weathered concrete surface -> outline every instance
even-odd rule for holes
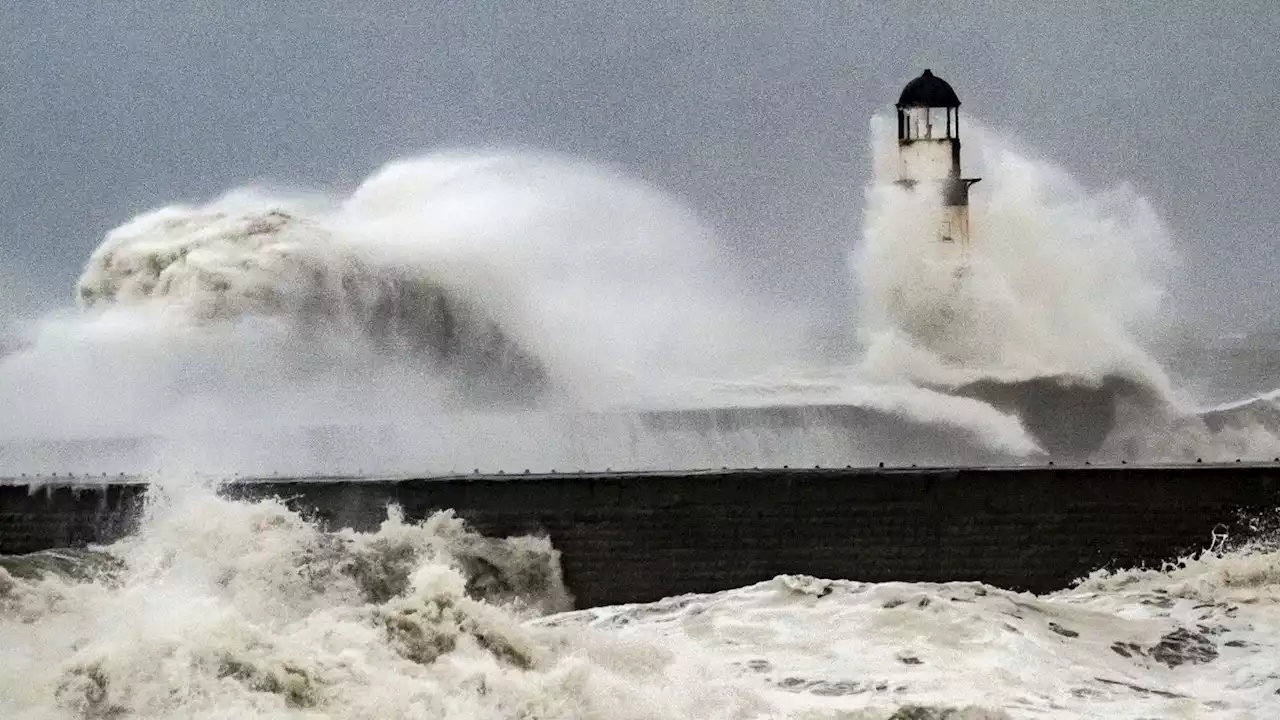
[[[872,581],[977,580],[1008,588],[1049,592],[1096,568],[1154,564],[1209,545],[1215,532],[1246,535],[1249,516],[1272,515],[1280,505],[1280,466],[1235,464],[1168,467],[1036,467],[1032,468],[735,470],[699,473],[590,474],[366,480],[248,479],[225,486],[227,494],[245,497],[276,496],[332,525],[371,529],[384,518],[387,503],[398,503],[412,519],[450,507],[487,535],[547,533],[561,553],[565,579],[579,606],[648,601],[675,594],[729,589],[787,573]],[[0,553],[11,554],[111,540],[128,530],[146,493],[146,485],[128,481],[95,488],[45,481],[45,486],[0,485]]]

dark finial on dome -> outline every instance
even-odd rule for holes
[[[959,107],[961,103],[951,86],[945,81],[933,75],[930,69],[925,69],[920,76],[910,81],[904,88],[897,103],[897,107],[927,107],[950,108]]]

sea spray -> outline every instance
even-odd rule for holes
[[[507,337],[481,309],[460,302],[420,268],[363,263],[350,248],[348,239],[337,237],[322,219],[289,201],[241,191],[202,206],[171,206],[139,217],[111,232],[91,257],[77,285],[77,299],[83,307],[121,306],[146,308],[176,324],[194,325],[203,330],[216,321],[271,320],[288,332],[287,341],[303,347],[326,335],[346,338],[374,358],[391,355],[424,362],[421,370],[443,376],[458,375],[474,389],[534,392],[543,378],[543,367]]]
[[[845,465],[889,461],[979,462],[1036,450],[1008,416],[980,410],[957,424],[953,407],[976,404],[922,391],[843,386],[802,403],[868,405],[779,419],[768,400],[724,393],[721,381],[750,377],[797,355],[795,333],[753,302],[719,262],[713,233],[675,200],[609,168],[554,156],[448,153],[389,163],[344,198],[306,198],[249,188],[200,204],[178,204],[143,214],[112,231],[91,257],[77,287],[80,314],[59,313],[36,324],[24,347],[0,360],[8,441],[0,446],[0,466],[11,472],[117,473],[165,469],[216,473],[355,474],[402,472],[640,469],[799,464]],[[687,412],[686,422],[651,421],[645,412]],[[740,406],[730,423],[708,422],[722,405]]]
[[[16,350],[0,358],[1,431],[6,440],[162,438],[165,449],[132,457],[128,472],[211,461],[213,470],[288,471],[298,463],[266,464],[258,447],[264,429],[330,427],[372,428],[444,423],[451,413],[563,406],[620,407],[671,394],[656,390],[667,378],[748,369],[790,352],[789,330],[750,310],[716,260],[710,231],[669,196],[610,169],[548,155],[477,153],[434,155],[388,164],[346,198],[305,198],[250,187],[204,203],[177,204],[143,214],[112,231],[90,258],[75,291],[82,313],[58,312],[32,324]],[[13,472],[67,471],[56,450],[6,467]],[[484,448],[501,425],[467,443]],[[371,469],[358,458],[329,458],[357,469]]]
[[[1280,668],[1275,653],[1280,622],[1280,557],[1272,546],[1256,545],[1225,551],[1218,547],[1160,569],[1100,572],[1061,592],[1037,596],[974,583],[870,583],[786,575],[752,586],[711,594],[687,595],[647,604],[587,609],[536,620],[534,625],[602,629],[630,639],[659,643],[690,656],[711,656],[774,692],[787,717],[945,718],[976,717],[1151,717],[1264,718],[1280,707]]]
[[[894,146],[881,124],[873,123],[877,171],[855,268],[866,353],[843,367],[810,367],[795,322],[760,305],[726,266],[714,232],[675,199],[610,167],[539,153],[441,153],[389,163],[345,197],[308,196],[247,187],[203,203],[178,204],[140,215],[111,232],[89,260],[75,292],[81,312],[55,312],[35,322],[0,360],[0,473],[197,471],[294,474],[680,468],[897,462],[972,463],[1054,457],[1152,460],[1275,456],[1280,448],[1267,400],[1205,416],[1184,400],[1135,337],[1156,315],[1169,238],[1148,204],[1129,187],[1095,193],[976,123],[967,123],[966,146],[985,178],[974,190],[972,246],[964,254],[942,249],[935,237],[938,200],[885,182]],[[652,421],[647,412],[687,412],[689,422]],[[778,409],[783,405],[827,407],[812,412]]]
[[[326,531],[271,499],[251,503],[216,497],[213,487],[179,478],[157,478],[157,494],[135,536],[89,552],[81,563],[0,557],[0,713],[23,718],[436,717],[643,718],[791,718],[807,720],[918,718],[1004,720],[1015,717],[1266,717],[1276,708],[1280,573],[1274,546],[1257,542],[1214,548],[1161,569],[1100,571],[1069,589],[1039,597],[974,583],[873,583],[784,575],[750,587],[639,604],[566,612],[552,546],[541,538],[479,538],[448,512],[411,524],[393,510],[373,532]],[[513,551],[488,557],[487,582],[468,568],[467,555],[483,547]],[[530,575],[552,581],[521,584]]]
[[[1087,189],[1062,170],[975,121],[966,123],[965,162],[982,180],[971,193],[971,242],[963,249],[937,239],[942,198],[895,184],[892,125],[880,116],[871,122],[875,178],[870,188],[864,235],[851,260],[859,295],[858,320],[865,347],[859,370],[871,382],[906,382],[982,400],[1019,418],[1048,453],[1067,457],[1146,461],[1262,459],[1280,453],[1280,427],[1270,401],[1261,397],[1237,407],[1204,410],[1176,387],[1158,361],[1138,340],[1159,322],[1164,280],[1177,262],[1169,232],[1148,202],[1126,183],[1101,191]]]
[[[389,164],[365,181],[343,204],[341,224],[361,251],[395,264],[423,268],[459,296],[472,300],[497,315],[506,329],[546,361],[578,402],[614,404],[640,401],[670,377],[706,377],[763,367],[795,354],[798,334],[770,315],[769,308],[754,306],[740,279],[731,274],[712,229],[672,197],[608,167],[552,155],[487,156],[446,155]]]
[[[880,585],[785,576],[751,588],[562,615],[567,598],[546,539],[495,540],[477,537],[448,514],[409,524],[394,513],[371,533],[326,530],[273,501],[248,504],[168,485],[134,537],[71,559],[43,555],[0,559],[0,713],[7,717],[212,717],[867,718],[971,718],[1117,716],[1269,717],[1275,713],[1275,557],[1223,553],[1162,572],[1122,571],[1040,599],[972,583]],[[535,450],[578,439],[614,458],[646,448],[649,461],[678,465],[719,442],[735,446],[724,457],[770,460],[847,444],[900,421],[922,455],[953,436],[918,433],[928,420],[1019,454],[1036,451],[1015,418],[977,399],[948,394],[966,382],[1067,372],[1095,378],[1118,371],[1167,400],[1119,331],[1137,320],[1103,320],[1092,310],[1054,330],[1043,303],[1027,302],[1026,328],[971,327],[952,337],[947,322],[911,322],[884,358],[907,346],[919,359],[889,383],[872,381],[874,362],[860,372],[715,377],[733,342],[671,347],[644,342],[584,344],[603,353],[599,369],[556,347],[593,328],[583,288],[605,281],[613,260],[581,264],[563,247],[542,265],[508,244],[531,233],[551,244],[582,224],[563,205],[531,203],[549,213],[484,214],[486,197],[503,209],[543,191],[516,166],[447,161],[438,181],[411,181],[459,212],[396,209],[393,191],[305,211],[258,207],[238,219],[196,223],[256,237],[259,222],[321,238],[326,259],[319,283],[309,261],[278,261],[270,242],[219,267],[248,269],[242,284],[208,283],[208,265],[136,262],[128,281],[86,284],[106,289],[84,316],[52,316],[3,367],[14,423],[24,431],[199,430],[214,438],[174,452],[173,463],[209,468],[225,435],[261,437],[254,453],[230,453],[255,465],[280,460],[292,444],[269,434],[272,425],[341,420],[377,439],[391,417],[390,445],[423,451],[400,459],[426,468],[446,455],[530,462]],[[403,347],[380,345],[368,328],[364,293],[349,294],[331,268],[353,268],[360,279],[418,278],[489,323],[560,382],[585,388],[557,399],[565,407],[616,387],[619,404],[752,404],[844,402],[846,408],[764,412],[791,425],[733,435],[703,433],[745,417],[699,408],[659,419],[586,413],[559,427],[543,421],[497,424],[486,413],[459,414],[447,370],[404,362]],[[1268,407],[1253,403],[1193,419],[1205,432],[1189,448],[1220,440],[1224,431],[1268,423]],[[663,277],[698,278],[697,262],[668,253],[613,297],[644,299]],[[1164,436],[1182,453],[1186,438],[1141,412],[1122,421],[1144,451]],[[1034,279],[995,275],[999,292],[968,309],[1017,306]],[[354,432],[350,448],[310,458],[320,468],[366,459],[379,444]],[[1057,345],[1076,335],[1108,348],[1097,362]],[[539,336],[540,318],[559,307],[576,319]],[[442,236],[422,235],[427,216],[461,223]],[[891,320],[925,299],[907,293],[881,317]],[[558,290],[553,280],[569,268],[594,279]],[[850,427],[812,421],[823,412],[861,417]],[[955,274],[946,266],[930,286],[945,298]],[[880,258],[912,277],[913,254]],[[619,300],[599,316],[606,324],[629,315]],[[663,425],[690,446],[666,442],[645,423]],[[318,304],[303,301],[315,286],[337,291]],[[611,223],[596,221],[584,235],[597,238]],[[466,228],[496,218],[487,235]],[[387,177],[419,173],[412,162]],[[663,377],[673,368],[695,377]]]
[[[532,628],[522,621],[566,607],[556,554],[543,538],[486,539],[473,534],[448,513],[410,524],[393,511],[379,530],[370,533],[326,532],[275,501],[239,502],[216,497],[210,487],[164,479],[137,535],[97,550],[115,561],[89,577],[33,570],[25,558],[0,558],[0,658],[7,669],[0,681],[0,715],[25,718],[432,717],[499,718],[515,716],[561,718],[767,717],[768,705],[731,678],[718,678],[699,662],[599,634]]]
[[[1167,231],[1145,200],[1128,187],[1094,193],[1080,186],[1062,170],[1019,153],[1007,141],[973,121],[966,123],[965,148],[983,179],[972,191],[971,220],[973,239],[963,251],[937,239],[941,198],[895,185],[886,156],[894,152],[890,124],[878,116],[871,125],[877,171],[868,195],[866,230],[852,261],[860,297],[860,329],[870,337],[867,371],[887,374],[904,373],[918,382],[956,384],[987,376],[1012,379],[1067,374],[1093,380],[1119,373],[1168,394],[1168,382],[1158,364],[1133,339],[1133,327],[1153,320],[1162,294],[1160,282],[1171,248]]]

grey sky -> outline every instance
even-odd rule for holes
[[[1267,317],[1276,297],[1271,280],[1280,261],[1280,106],[1280,11],[1273,2],[890,2],[844,3],[598,0],[554,3],[336,2],[276,0],[261,3],[13,2],[0,11],[0,259],[6,276],[26,279],[0,294],[9,312],[66,303],[80,266],[105,231],[138,211],[171,201],[201,199],[256,179],[345,190],[389,158],[431,149],[489,143],[531,145],[615,163],[681,197],[718,228],[762,288],[785,302],[827,302],[845,293],[844,248],[855,234],[869,168],[867,118],[893,101],[902,84],[927,66],[953,83],[969,112],[1016,136],[1095,186],[1129,179],[1149,196],[1176,236],[1187,274],[1175,289],[1189,310],[1244,321]]]

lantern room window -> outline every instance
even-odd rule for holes
[[[959,109],[955,108],[918,106],[920,107],[902,107],[898,109],[898,136],[900,140],[934,140],[959,138]]]

